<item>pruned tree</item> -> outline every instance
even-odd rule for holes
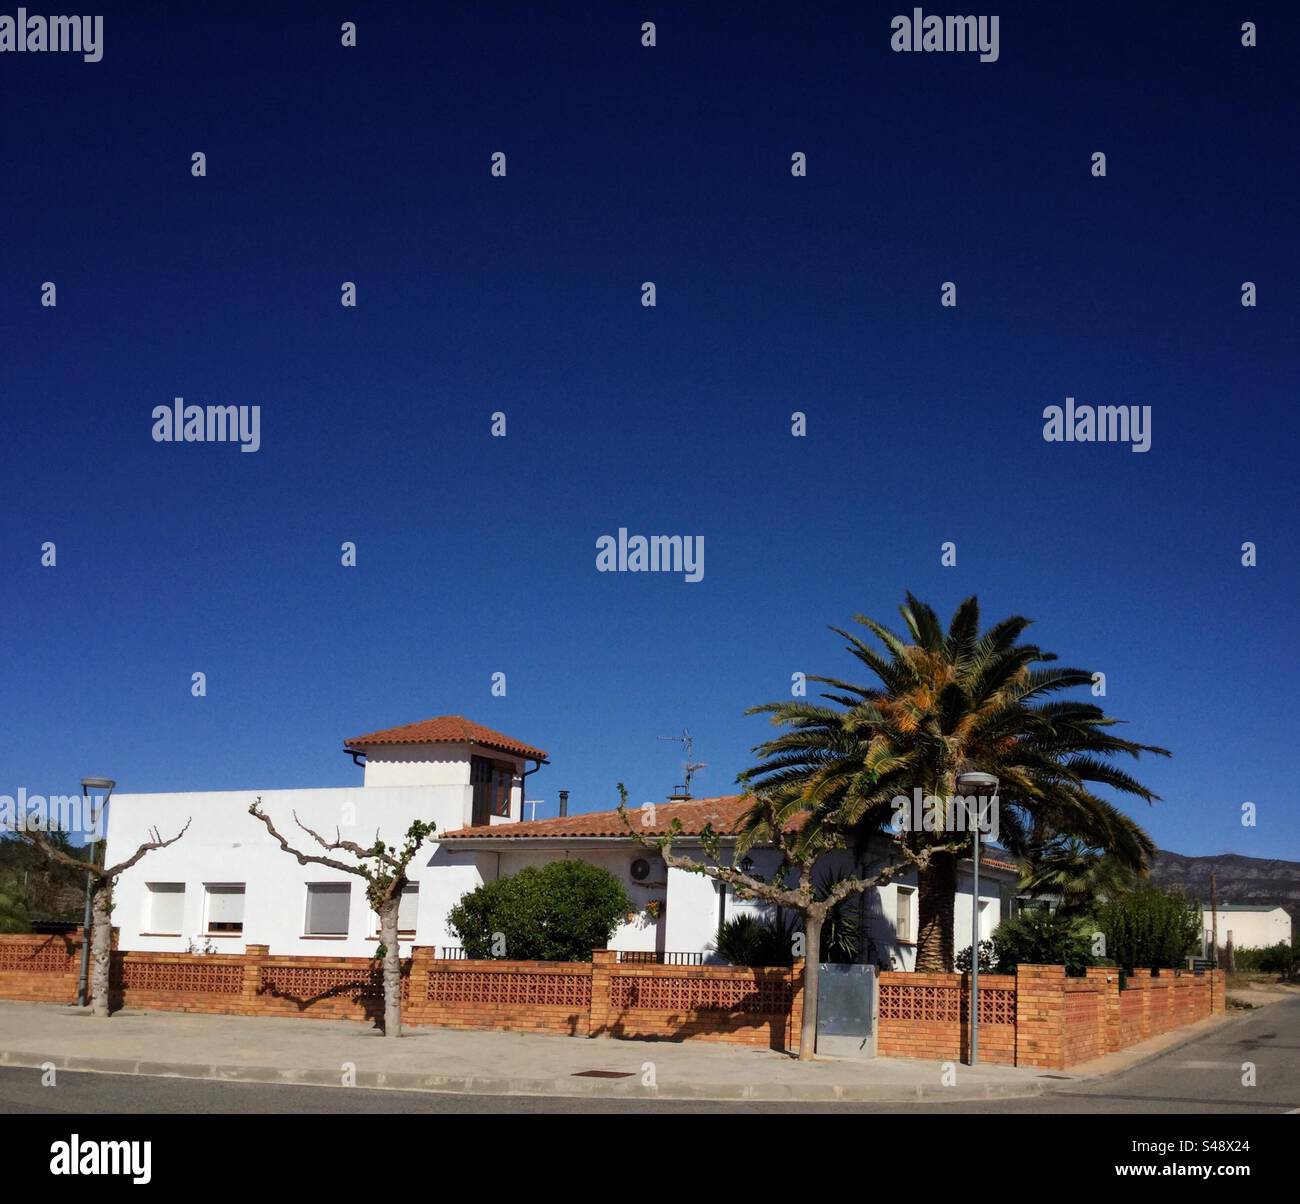
[[[90,948],[91,973],[90,978],[90,1011],[93,1016],[105,1018],[109,1016],[109,998],[112,932],[111,919],[113,886],[118,876],[141,860],[149,852],[167,847],[179,840],[189,828],[192,819],[188,819],[177,835],[165,840],[161,837],[157,828],[150,829],[150,840],[140,845],[132,855],[112,866],[102,866],[77,858],[49,839],[49,834],[41,830],[22,827],[16,829],[15,834],[56,864],[88,873],[91,881],[92,922]]]
[[[664,832],[655,836],[639,830],[627,811],[627,789],[619,782],[619,814],[630,835],[643,846],[655,849],[668,867],[706,876],[734,888],[740,897],[762,901],[797,913],[802,921],[802,950],[795,951],[803,960],[803,1000],[799,1060],[811,1060],[815,1055],[821,932],[828,915],[848,897],[885,884],[913,869],[920,873],[943,845],[917,850],[892,840],[882,864],[867,876],[848,874],[818,884],[813,878],[817,863],[829,853],[860,849],[860,833],[844,825],[798,790],[773,789],[754,793],[749,809],[740,817],[735,833],[720,833],[707,823],[698,837],[706,861],[672,851],[674,842],[681,834],[681,822],[675,816]],[[736,863],[750,848],[770,844],[780,855],[780,863],[768,879]],[[732,838],[729,858],[724,855],[724,837]]]
[[[382,959],[384,998],[383,1030],[387,1038],[401,1037],[401,962],[398,935],[399,911],[402,894],[409,881],[407,870],[418,849],[435,830],[434,822],[413,821],[400,848],[390,847],[377,834],[369,848],[341,838],[337,828],[334,841],[328,841],[303,823],[294,811],[293,816],[296,825],[320,846],[324,853],[306,853],[290,845],[263,810],[260,795],[249,808],[249,813],[262,822],[284,851],[295,857],[301,865],[315,864],[325,866],[362,878],[366,883],[367,900],[380,919],[380,945],[375,956]],[[358,864],[349,864],[327,854],[344,851],[356,858]]]

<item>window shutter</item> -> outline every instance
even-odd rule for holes
[[[237,924],[242,926],[244,915],[245,888],[241,885],[208,886],[208,927]]]
[[[183,930],[185,887],[184,883],[149,883],[150,905],[149,930],[158,933],[180,934]]]
[[[404,889],[399,905],[398,932],[414,932],[417,924],[419,883],[408,883]]]
[[[350,903],[350,884],[309,884],[307,907],[307,935],[346,935],[348,931]]]

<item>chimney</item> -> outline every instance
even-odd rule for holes
[[[558,792],[559,798],[559,816],[563,817],[567,816],[568,808],[569,790],[561,790]]]

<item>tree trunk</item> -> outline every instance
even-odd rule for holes
[[[395,896],[385,901],[380,912],[380,939],[384,947],[383,968],[384,1003],[384,1034],[387,1039],[401,1037],[401,964],[398,933],[399,908],[401,895],[399,890]]]
[[[915,967],[916,971],[937,972],[952,971],[954,963],[954,909],[957,879],[955,854],[938,853],[918,875],[918,941]]]
[[[800,1036],[799,1061],[814,1060],[817,1028],[817,1007],[821,934],[824,918],[821,914],[812,915],[804,913],[804,948],[805,956],[803,980],[803,1006]]]
[[[92,927],[90,979],[90,1010],[92,1016],[107,1018],[109,1014],[109,998],[112,932],[111,925],[111,904],[112,882],[108,879],[96,879],[92,888]]]

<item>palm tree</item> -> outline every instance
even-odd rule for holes
[[[1020,889],[1028,895],[1053,897],[1057,900],[1055,910],[1063,916],[1077,915],[1094,903],[1117,897],[1135,884],[1138,875],[1115,855],[1089,847],[1080,839],[1068,836],[1055,838],[1030,847],[1021,870]]]
[[[1146,868],[1155,846],[1140,826],[1091,789],[1094,783],[1153,803],[1158,796],[1109,761],[1116,753],[1169,755],[1166,749],[1127,741],[1109,732],[1118,722],[1089,701],[1043,700],[1065,689],[1092,685],[1091,672],[1052,665],[1056,656],[1019,640],[1031,621],[1015,615],[981,632],[978,600],[973,596],[960,603],[945,633],[933,609],[909,594],[900,609],[908,639],[863,615],[854,619],[883,644],[883,652],[839,627],[851,653],[877,678],[879,686],[862,686],[832,677],[809,677],[829,687],[824,705],[801,699],[751,708],[787,730],[754,749],[762,762],[741,775],[742,783],[779,803],[777,815],[804,816],[801,838],[811,841],[819,824],[854,828],[861,843],[891,825],[897,800],[918,789],[946,803],[957,795],[956,776],[971,769],[994,774],[999,778],[999,840],[1014,856],[1025,854],[1033,831],[1072,835],[1135,871]],[[953,915],[958,861],[967,847],[966,835],[910,829],[898,837],[912,850],[932,853],[918,873],[918,970],[948,970],[953,965]],[[764,821],[756,809],[741,823],[759,825]]]

